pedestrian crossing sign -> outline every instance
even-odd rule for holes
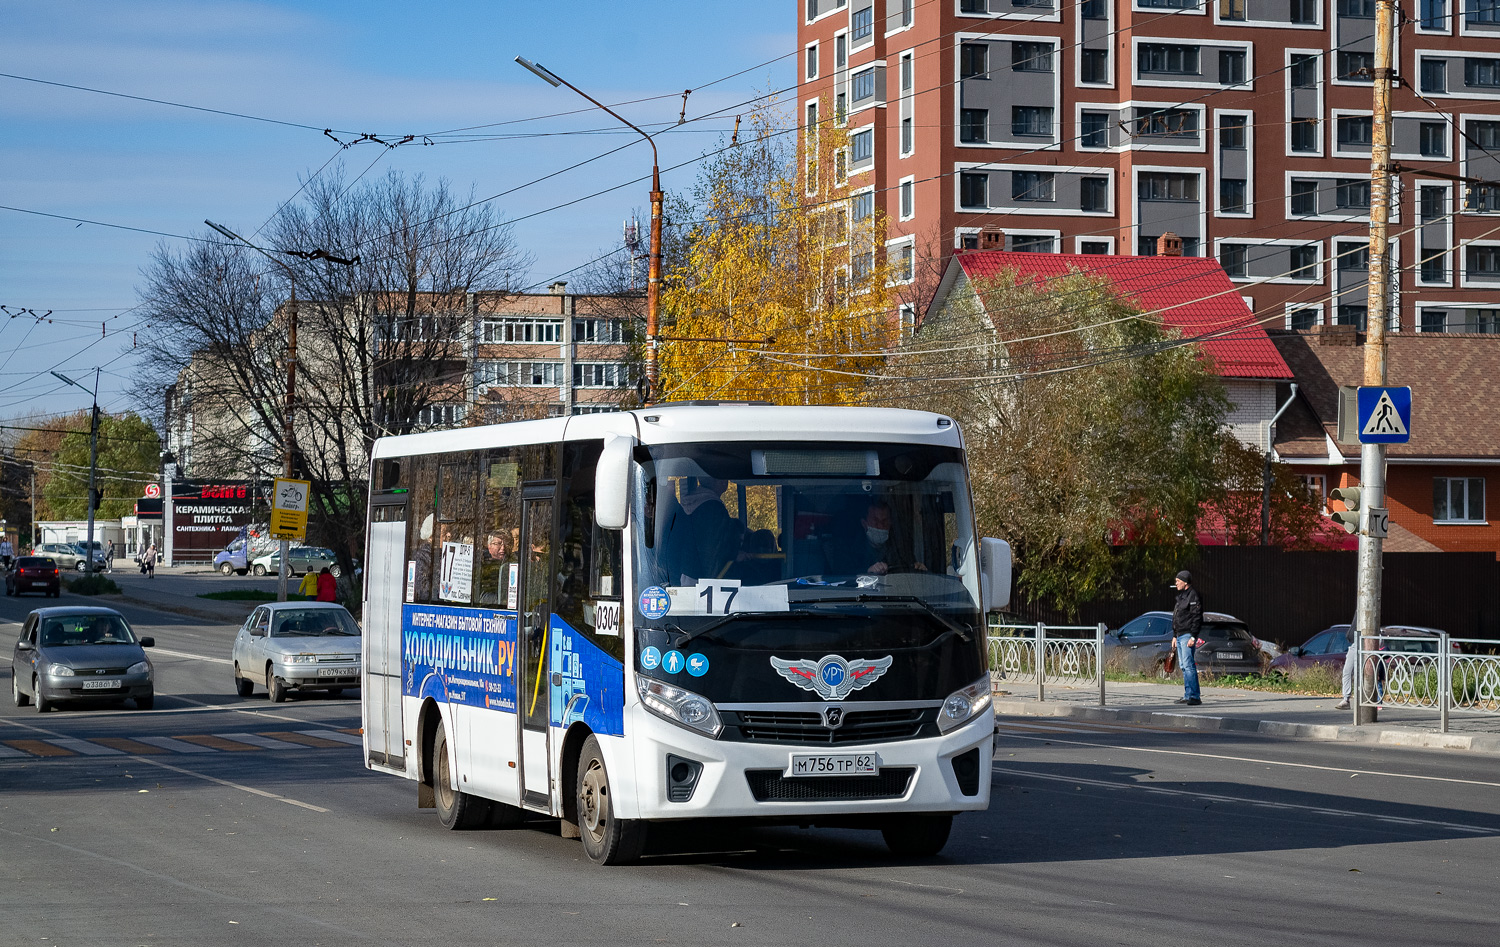
[[[1407,387],[1359,387],[1358,392],[1358,422],[1359,442],[1379,444],[1406,443],[1410,440],[1411,416],[1411,389]]]

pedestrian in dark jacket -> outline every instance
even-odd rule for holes
[[[1176,575],[1175,586],[1178,591],[1173,611],[1172,624],[1173,643],[1176,650],[1178,663],[1182,670],[1185,690],[1183,697],[1175,703],[1193,706],[1201,705],[1199,683],[1195,657],[1195,650],[1202,626],[1203,609],[1198,591],[1193,587],[1191,573],[1185,570]]]

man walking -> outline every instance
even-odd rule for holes
[[[1178,573],[1174,584],[1178,591],[1173,611],[1172,624],[1173,643],[1176,650],[1177,660],[1183,675],[1185,694],[1175,703],[1193,706],[1201,705],[1199,683],[1195,657],[1195,648],[1202,624],[1202,606],[1199,594],[1193,586],[1191,573],[1185,570]]]

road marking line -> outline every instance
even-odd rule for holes
[[[155,647],[151,649],[151,653],[180,658],[196,660],[224,665],[233,665],[232,659],[214,657]]]
[[[72,750],[78,754],[90,756],[121,755],[121,751],[80,739],[68,737],[47,739],[47,742],[66,749]]]
[[[278,794],[178,767],[150,757],[138,757],[140,762],[259,796],[320,813],[329,813],[328,809],[279,795]]]
[[[33,756],[44,757],[77,756],[75,752],[58,747],[41,740],[22,739],[3,741],[13,748],[24,751]]]
[[[288,742],[250,733],[221,733],[214,735],[223,739],[245,743],[266,749],[277,750],[294,749],[298,750],[310,748],[304,744]]]
[[[192,734],[188,735],[177,735],[175,739],[195,744],[217,750],[238,751],[252,751],[259,748],[246,743],[223,738],[215,735],[201,734]]]
[[[1088,785],[1112,789],[1128,790],[1146,788],[1138,784],[1055,775],[1013,770],[998,765],[993,768],[997,774],[1050,781],[1074,785]],[[1239,805],[1260,804],[1259,800],[1186,789],[1172,789],[1152,786],[1147,791],[1154,794],[1177,796]],[[1276,803],[1276,807],[1326,816],[1335,816],[1365,820],[1387,820],[1386,817],[1368,813],[1291,803]],[[1403,820],[1416,825],[1446,828],[1473,834],[1500,835],[1500,827],[1482,826],[1416,818]]]
[[[132,755],[154,755],[166,752],[162,747],[150,745],[134,739],[119,737],[94,737],[91,742],[97,743]]]
[[[340,731],[326,730],[305,730],[299,732],[306,735],[343,743],[349,745],[363,747],[363,741],[362,737],[352,737],[348,734]]]
[[[153,736],[143,736],[138,738],[140,742],[176,753],[192,754],[197,753],[216,753],[215,749],[190,743],[186,743],[169,737]]]
[[[1025,730],[1015,729],[1008,726],[1001,726],[996,728],[997,734],[1018,736],[1023,735],[1034,735],[1044,733],[1053,734],[1109,735],[1110,731],[1078,729],[1029,728]]]
[[[1328,772],[1430,781],[1500,788],[1500,782],[1496,782],[1416,774],[1395,773],[1255,758],[1166,749],[1049,738],[1050,742],[1071,745],[1134,752],[1184,756],[1250,763],[1261,765],[1308,769]],[[1026,739],[1041,742],[1044,738],[1014,734],[1015,739]]]
[[[20,750],[8,746],[0,745],[0,759],[9,758],[14,758],[27,757],[30,755]]]
[[[316,748],[333,748],[346,749],[348,745],[344,743],[331,740],[304,732],[282,731],[262,732],[260,736]]]

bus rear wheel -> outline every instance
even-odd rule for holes
[[[597,738],[589,735],[583,746],[577,770],[576,793],[577,817],[584,851],[592,862],[607,865],[627,864],[638,859],[644,847],[646,824],[640,821],[620,819],[615,815],[608,775]]]
[[[441,823],[447,828],[453,830],[466,830],[480,828],[487,824],[490,814],[489,801],[453,788],[445,728],[439,724],[434,744],[432,772],[434,799]]]
[[[882,834],[889,849],[895,855],[903,857],[925,858],[937,855],[945,846],[951,831],[953,817],[949,815],[927,814],[917,814],[898,817],[882,827]]]

